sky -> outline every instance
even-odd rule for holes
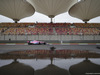
[[[29,22],[27,23],[33,22],[37,22],[35,21],[39,22],[44,23],[49,23],[50,22],[50,18],[47,16],[43,14],[36,12],[32,15],[32,16],[21,19],[18,23]],[[66,23],[64,22],[69,23],[84,23],[82,20],[72,17],[67,13],[69,12],[64,12],[66,13],[61,13],[63,14],[57,15],[54,19],[53,17],[53,22],[56,23]],[[0,23],[9,22],[13,23],[15,22],[11,19],[4,16],[0,15]],[[88,23],[100,23],[100,17],[96,17],[98,18],[91,19]]]

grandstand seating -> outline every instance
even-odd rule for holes
[[[72,23],[74,24],[68,23],[0,23],[0,27],[26,27],[36,25],[38,27],[70,27],[71,25],[75,25],[73,26],[84,28],[82,27],[87,28],[85,27],[91,28],[89,27],[98,28],[99,27],[100,29],[100,23]]]
[[[40,35],[45,34],[49,34],[47,35],[53,34],[53,32],[52,28],[31,28],[25,27],[27,28],[10,28],[3,33],[6,34],[15,34],[22,35],[29,34],[33,35],[40,34]]]
[[[84,28],[82,27],[86,28],[90,28],[93,27],[94,28],[98,28],[99,27],[100,29],[100,24],[98,23],[73,23],[73,25],[77,26],[75,27],[79,27]]]
[[[0,27],[26,27],[30,25],[34,25],[36,23],[0,23]]]
[[[100,31],[99,29],[95,28],[56,28],[57,35],[58,34],[71,35],[82,35],[80,34],[87,35],[99,35]]]
[[[86,23],[88,24],[82,23],[72,23],[74,24],[66,23],[36,23],[38,24],[34,23],[1,23],[0,26],[3,28],[0,28],[0,32],[4,31],[3,32],[3,34],[11,34],[26,35],[24,34],[31,35],[47,35],[45,34],[50,35],[54,34],[63,35],[99,35],[100,33],[100,24],[96,23]],[[35,24],[35,27],[28,27],[30,26],[34,26]],[[70,27],[73,26],[75,27]]]
[[[0,28],[0,33],[4,32],[7,28]]]
[[[36,26],[39,27],[67,27],[71,25],[70,23],[37,23]]]

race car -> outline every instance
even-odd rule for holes
[[[46,42],[34,40],[30,41],[27,41],[28,45],[46,45]]]

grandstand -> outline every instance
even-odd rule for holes
[[[49,43],[60,43],[61,45],[62,41],[64,43],[69,43],[73,41],[73,43],[80,43],[78,42],[83,43],[83,42],[86,43],[99,43],[100,37],[100,24],[98,23],[72,23],[74,24],[68,23],[0,23],[0,36],[1,34],[0,39],[2,44],[5,41],[11,43],[9,42],[13,42],[17,40],[18,41],[22,41],[18,43],[26,43],[28,39],[29,40],[40,40],[45,41]],[[90,42],[87,42],[88,41]]]
[[[18,24],[14,23],[1,23],[0,26],[1,27],[0,30],[0,35],[3,35],[1,36],[0,36],[0,40],[9,40],[9,38],[12,40],[99,40],[100,36],[100,26],[99,22],[97,25],[97,23],[93,24],[95,23],[91,24],[93,23],[89,24],[79,23],[72,23],[74,24],[68,23],[37,23],[39,24],[31,23],[16,23]],[[26,37],[28,38],[25,38]]]

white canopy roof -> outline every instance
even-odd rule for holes
[[[34,14],[35,10],[33,6],[27,2],[23,0],[0,0],[0,14],[13,19],[13,20],[17,21],[23,18],[30,16]]]
[[[58,67],[52,64],[48,65],[45,67],[46,68],[40,69],[35,71],[35,75],[69,75],[69,72],[66,70]]]
[[[73,5],[69,11],[69,14],[74,17],[78,18],[86,22],[87,21],[88,21],[93,18],[100,16],[100,6],[99,8],[100,4],[100,0],[84,0],[80,1],[78,4],[77,2],[74,6]]]
[[[72,75],[89,75],[89,73],[98,73],[100,72],[100,65],[98,65],[94,63],[89,60],[85,60],[79,63],[74,65],[72,65],[69,69],[69,70],[71,74]],[[94,75],[96,74],[93,74]],[[90,74],[90,75],[91,75],[91,74]]]
[[[51,18],[55,17],[57,15],[65,12],[69,10],[71,6],[77,2],[77,0],[27,0],[29,3],[33,5],[33,8],[34,6],[36,11],[46,15]]]
[[[0,68],[0,75],[34,75],[34,70],[31,66],[18,62],[15,61],[10,64],[6,65],[5,65],[1,67]]]

